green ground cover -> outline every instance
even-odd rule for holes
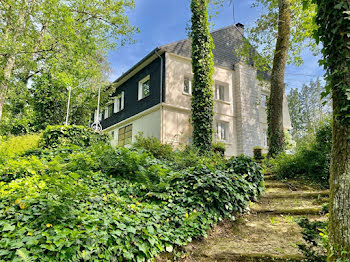
[[[107,137],[98,137],[93,133],[78,127],[49,127],[40,138],[25,146],[20,141],[26,141],[27,137],[2,139],[0,147],[0,152],[4,152],[0,164],[0,261],[150,261],[161,252],[172,252],[175,247],[184,245],[201,236],[205,236],[208,229],[219,221],[225,218],[233,218],[234,212],[241,212],[250,200],[258,197],[263,189],[263,170],[249,158],[241,157],[226,160],[216,155],[200,157],[191,148],[170,153],[168,146],[162,146],[156,141],[140,141],[133,149],[113,148],[105,142]],[[14,146],[9,150],[9,143]]]

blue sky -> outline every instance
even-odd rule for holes
[[[190,8],[190,0],[136,0],[136,8],[128,13],[131,24],[135,25],[140,29],[140,33],[134,35],[135,44],[129,44],[114,51],[110,51],[108,59],[112,68],[112,72],[110,76],[110,80],[114,80],[140,60],[156,47],[187,38],[187,33],[186,29],[190,24],[190,19],[191,15]],[[285,80],[288,84],[289,88],[301,87],[302,84],[323,76],[323,71],[318,64],[318,58],[314,57],[310,52],[306,51],[302,53],[305,63],[300,67],[288,66]],[[259,10],[251,7],[253,0],[235,0],[235,23],[239,22],[248,26],[253,24],[255,20],[259,15]],[[228,2],[222,7],[218,8],[218,13],[213,20],[214,25],[212,29],[216,29],[234,24],[232,6]]]

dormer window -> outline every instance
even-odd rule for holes
[[[121,92],[116,98],[115,96],[114,107],[114,113],[118,113],[120,111],[124,109],[124,92]]]
[[[139,82],[138,96],[138,100],[140,100],[144,98],[149,96],[150,94],[150,75],[149,75],[140,81]]]

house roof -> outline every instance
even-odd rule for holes
[[[230,25],[232,26],[225,27],[212,32],[211,33],[215,47],[213,51],[214,60],[214,64],[220,66],[231,68],[233,68],[233,65],[239,62],[240,58],[236,56],[235,50],[237,50],[239,45],[244,37],[242,33],[239,28],[235,25]],[[190,58],[191,58],[192,47],[191,46],[191,39],[190,38],[183,40],[162,46],[160,48],[167,52]]]
[[[213,57],[215,65],[229,68],[234,69],[235,64],[242,60],[237,56],[235,51],[238,49],[244,38],[242,31],[243,24],[238,24],[236,25],[232,25],[216,30],[211,33],[215,47],[213,50]],[[132,73],[139,70],[144,65],[152,60],[156,59],[158,55],[167,52],[176,54],[180,56],[191,58],[192,47],[191,38],[186,39],[182,40],[158,47],[157,47],[145,57],[116,80],[115,79],[114,83],[117,87],[121,84],[132,75]],[[259,74],[263,74],[263,78],[269,78],[269,72],[258,72]],[[252,59],[250,59],[248,65],[254,66]]]

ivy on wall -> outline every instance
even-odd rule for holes
[[[213,41],[209,31],[209,26],[207,8],[207,0],[192,0],[191,3],[192,19],[191,17],[192,25],[191,29],[192,45],[192,69],[194,74],[192,96],[192,112],[193,140],[194,146],[198,148],[201,153],[209,152],[212,148],[212,138],[213,130],[212,126],[213,118],[213,92],[212,87],[213,81],[212,77],[214,72],[214,66],[212,49],[214,48]]]

